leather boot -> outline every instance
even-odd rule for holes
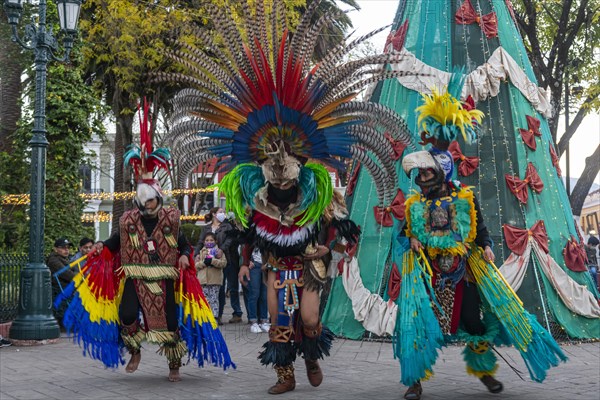
[[[503,384],[490,375],[485,375],[480,378],[480,380],[486,387],[491,393],[498,393],[502,392],[503,388]]]
[[[276,371],[278,379],[277,383],[267,390],[269,394],[281,394],[290,391],[294,390],[296,383],[294,373],[294,368],[293,364],[286,366],[275,366],[274,368]]]
[[[318,387],[322,383],[323,379],[323,374],[321,369],[317,360],[306,360],[305,358],[305,363],[306,367],[308,380],[310,384],[314,387]]]
[[[323,380],[323,374],[317,359],[312,359],[306,358],[311,352],[305,351],[304,355],[308,381],[314,387],[319,386]],[[303,325],[303,329],[304,341],[308,343],[303,343],[308,349],[309,346],[317,348],[317,340],[318,341],[322,331],[322,326],[320,323],[314,326]],[[316,354],[312,354],[314,358]]]
[[[405,400],[420,400],[422,393],[422,387],[419,380],[418,382],[409,387],[407,391],[405,392],[404,397]]]

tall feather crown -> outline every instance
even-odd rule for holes
[[[131,144],[127,149],[124,155],[124,165],[129,164],[133,170],[135,179],[137,183],[147,180],[153,180],[153,174],[155,170],[163,169],[169,172],[171,161],[170,151],[166,148],[160,148],[154,149],[150,116],[150,103],[144,98],[143,104],[138,105],[138,113],[140,128],[140,144]]]
[[[175,109],[171,139],[174,156],[178,159],[178,184],[182,185],[191,171],[201,162],[217,157],[225,157],[229,167],[246,163],[262,164],[269,156],[274,144],[281,148],[282,141],[287,153],[300,160],[310,159],[339,168],[343,165],[338,158],[352,158],[363,162],[374,177],[381,203],[388,202],[395,196],[396,172],[390,157],[393,152],[392,145],[383,133],[412,147],[411,135],[403,120],[387,107],[354,99],[360,90],[371,83],[405,74],[388,70],[386,64],[398,61],[401,56],[397,53],[381,54],[345,61],[347,54],[365,40],[382,31],[385,27],[350,42],[337,45],[316,65],[312,64],[315,46],[321,31],[335,20],[335,15],[328,11],[311,23],[320,1],[310,2],[295,31],[291,32],[287,25],[284,6],[280,0],[274,0],[270,11],[265,9],[264,0],[254,1],[254,10],[244,1],[244,17],[239,25],[229,15],[210,5],[208,11],[218,36],[201,29],[193,31],[200,43],[197,47],[178,39],[166,55],[187,69],[189,73],[161,73],[153,77],[154,81],[175,82],[185,86],[173,99]]]
[[[415,109],[419,113],[418,124],[424,130],[423,140],[433,142],[435,147],[435,141],[446,142],[453,142],[461,134],[466,143],[470,144],[477,139],[477,129],[482,120],[484,113],[476,109],[471,97],[464,103],[459,100],[464,83],[465,77],[463,69],[457,68],[452,74],[447,89],[441,93],[437,88],[432,88],[432,94],[422,94],[424,104]]]

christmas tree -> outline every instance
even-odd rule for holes
[[[585,266],[585,251],[572,214],[546,118],[551,114],[551,106],[543,89],[539,88],[515,21],[510,1],[501,0],[459,1],[425,0],[400,1],[385,51],[400,51],[405,55],[398,64],[390,65],[391,69],[419,72],[418,76],[407,76],[378,83],[369,95],[372,100],[394,109],[406,122],[414,137],[415,149],[420,150],[420,131],[415,110],[422,102],[422,93],[430,93],[434,87],[441,91],[448,84],[452,71],[462,67],[467,75],[461,100],[471,97],[477,109],[485,113],[478,140],[469,146],[462,141],[451,148],[455,163],[455,178],[475,188],[487,227],[495,244],[497,264],[524,304],[553,335],[577,338],[600,338],[600,310],[597,291]],[[395,160],[398,177],[398,196],[389,204],[380,204],[372,179],[361,165],[354,164],[346,194],[352,218],[363,230],[356,256],[360,273],[351,271],[334,279],[323,317],[324,321],[337,335],[359,339],[366,331],[363,325],[379,334],[392,332],[396,312],[392,300],[399,280],[398,267],[402,264],[395,247],[397,236],[404,223],[402,204],[405,196],[418,188],[403,173],[400,166],[402,155],[414,150],[403,146],[388,136],[394,150],[390,157]]]

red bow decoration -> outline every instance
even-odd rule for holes
[[[548,237],[543,220],[538,220],[529,230],[520,228],[507,224],[503,224],[503,230],[507,246],[511,251],[519,256],[523,255],[527,247],[528,241],[531,239],[535,240],[545,253],[549,253],[548,242]]]
[[[348,196],[352,196],[353,193],[358,179],[358,177],[361,167],[360,163],[357,163],[355,166],[351,176],[347,184],[346,192],[345,195]]]
[[[399,188],[396,195],[389,206],[387,207],[374,206],[374,210],[375,218],[376,222],[385,227],[389,227],[393,226],[393,222],[392,215],[399,220],[403,220],[405,217],[405,199],[404,195]]]
[[[559,177],[563,176],[562,175],[562,172],[559,163],[559,158],[552,144],[549,144],[550,154],[552,162],[552,164],[555,168]]]
[[[389,133],[385,133],[384,135],[385,137],[390,143],[393,149],[393,153],[390,157],[394,160],[398,160],[402,155],[407,146],[403,143],[393,138]]]
[[[358,242],[353,242],[355,243],[347,243],[345,252],[350,258],[354,257],[358,249]],[[338,261],[337,268],[340,275],[343,273],[343,268],[345,261],[345,257],[343,257]]]
[[[470,95],[468,95],[468,96],[462,103],[463,108],[468,111],[474,110],[476,107],[475,102],[472,96]]]
[[[391,31],[386,40],[384,47],[384,52],[388,54],[388,45],[391,44],[394,51],[399,51],[403,48],[406,35],[408,28],[408,20],[405,20],[403,24],[395,31]]]
[[[539,194],[544,187],[544,185],[535,168],[531,162],[529,162],[526,171],[526,177],[522,180],[516,176],[512,176],[508,174],[505,174],[506,183],[511,192],[514,194],[521,203],[526,204],[528,200],[528,196],[527,185],[529,185],[533,191]]]
[[[534,117],[527,115],[526,117],[528,129],[519,128],[519,131],[522,137],[523,142],[531,149],[535,151],[536,149],[536,143],[535,136],[541,137],[541,133],[539,129],[540,127],[540,120]]]
[[[567,242],[563,250],[563,255],[565,262],[566,266],[571,270],[575,272],[582,272],[587,271],[587,255],[585,250],[582,244],[577,242],[575,238],[571,234],[571,238]]]
[[[402,278],[397,267],[396,263],[393,263],[392,268],[388,282],[388,286],[387,293],[391,301],[395,301],[398,297],[400,293],[401,286],[401,282]]]
[[[455,14],[455,23],[464,25],[476,23],[480,26],[488,39],[497,36],[498,32],[497,19],[495,12],[491,12],[481,17],[475,10],[470,0],[465,0]]]
[[[453,141],[450,145],[448,149],[452,155],[454,162],[461,161],[458,167],[458,171],[459,175],[464,176],[469,176],[478,168],[479,164],[479,157],[473,156],[464,156],[459,145],[457,141]]]

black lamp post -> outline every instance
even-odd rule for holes
[[[46,0],[40,0],[38,18],[25,26],[25,34],[23,40],[18,36],[17,27],[23,9],[22,0],[5,0],[4,6],[8,21],[12,28],[12,39],[28,50],[33,50],[35,57],[36,83],[33,137],[29,143],[31,150],[30,228],[29,261],[21,273],[18,317],[14,320],[10,330],[10,337],[14,339],[27,340],[38,340],[56,338],[60,336],[59,327],[52,313],[52,296],[50,271],[44,262],[44,219],[46,152],[48,145],[45,126],[46,90],[47,65],[50,60],[63,61],[68,60],[76,32],[81,0],[57,0],[61,30],[65,33],[63,41],[64,53],[63,57],[57,57],[58,45],[51,28],[46,28]]]

